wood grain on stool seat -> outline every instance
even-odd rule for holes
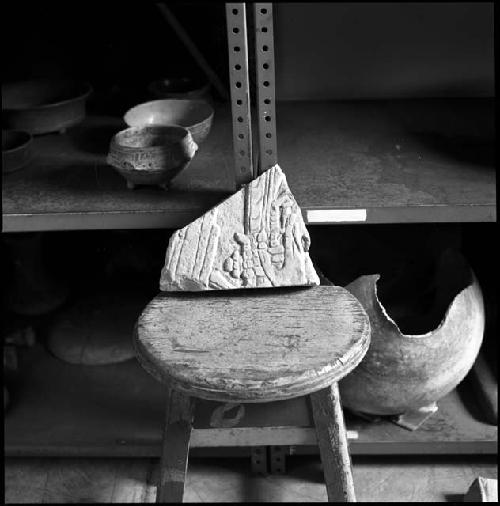
[[[138,359],[145,369],[158,379],[191,396],[225,402],[264,402],[280,400],[308,394],[329,386],[350,372],[361,360],[368,349],[370,333],[369,320],[360,303],[345,289],[335,286],[319,286],[308,288],[257,289],[228,292],[191,293],[172,292],[159,295],[150,302],[138,320],[134,342]]]

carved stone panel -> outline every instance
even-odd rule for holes
[[[190,224],[174,233],[170,239],[164,267],[161,274],[160,287],[163,291],[190,291],[287,286],[316,285],[321,284],[309,256],[310,238],[302,217],[300,209],[287,183],[285,175],[279,166],[275,165],[235,194]]]

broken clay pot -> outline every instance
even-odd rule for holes
[[[482,343],[485,319],[482,293],[476,277],[461,255],[452,251],[447,251],[442,256],[436,272],[434,306],[428,311],[435,314],[431,321],[435,320],[436,308],[441,311],[441,322],[434,330],[419,334],[404,334],[377,297],[377,281],[380,275],[366,275],[358,278],[345,287],[359,300],[369,316],[372,330],[371,345],[360,365],[340,382],[341,397],[344,406],[354,411],[374,415],[398,415],[415,411],[431,405],[452,391],[465,377],[473,365]]]

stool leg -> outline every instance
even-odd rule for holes
[[[323,467],[329,502],[356,502],[347,437],[337,382],[329,387],[310,395],[318,443]]]
[[[160,478],[157,493],[156,502],[182,502],[188,461],[188,456],[194,409],[194,399],[169,388],[167,398],[165,420],[160,467]]]

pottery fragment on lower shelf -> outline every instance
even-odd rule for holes
[[[170,240],[166,255],[165,264],[161,274],[160,287],[162,291],[192,291],[289,286],[320,285],[309,255],[310,238],[299,207],[287,183],[285,175],[279,166],[275,165],[242,189],[192,223],[174,233]]]
[[[448,300],[448,306],[439,325],[428,333],[418,335],[404,334],[378,299],[377,292],[378,275],[361,276],[346,287],[361,303],[368,314],[372,330],[370,347],[360,365],[339,383],[343,405],[353,411],[375,415],[392,416],[392,420],[410,430],[415,430],[437,410],[434,404],[456,387],[464,378],[472,367],[479,352],[483,337],[485,318],[482,293],[475,275],[459,253],[449,250],[443,254],[437,267],[435,306],[444,307],[443,301]],[[456,290],[452,298],[448,287],[454,284]]]
[[[396,424],[404,428],[412,431],[417,430],[420,426],[424,424],[426,420],[436,413],[438,411],[438,407],[436,403],[433,403],[427,406],[424,406],[412,411],[408,411],[402,414],[392,417],[391,421]]]

